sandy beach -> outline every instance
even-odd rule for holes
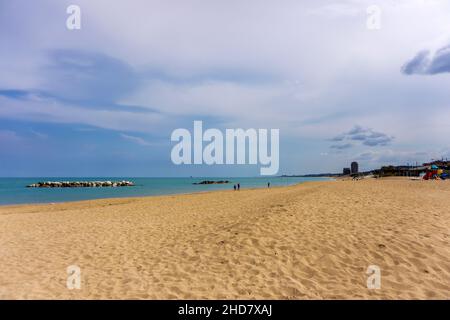
[[[5,299],[382,299],[450,299],[450,181],[410,181],[406,179],[370,179],[359,181],[310,182],[288,187],[234,191],[221,191],[198,194],[139,198],[111,199],[55,204],[8,206],[0,207],[0,298]],[[81,269],[81,289],[66,289],[67,269],[72,264]],[[381,289],[367,289],[368,265],[378,265],[381,271]]]

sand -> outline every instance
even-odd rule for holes
[[[125,199],[110,199],[58,204],[11,206],[0,207],[0,298],[5,299],[296,299],[450,299],[450,181],[371,180],[314,182],[288,187],[234,191],[224,191],[196,194]],[[81,289],[68,290],[66,283],[69,265],[78,265],[81,271]],[[369,265],[378,265],[381,271],[381,289],[368,289],[366,271]]]

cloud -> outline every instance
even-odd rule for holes
[[[347,132],[330,139],[332,141],[358,141],[363,145],[372,147],[377,146],[384,146],[390,143],[393,139],[395,138],[384,133],[378,132],[370,128],[365,128],[357,125]],[[330,148],[337,149],[345,149],[354,146],[348,142],[347,144],[335,145],[330,146]]]
[[[125,104],[110,102],[98,102],[94,100],[84,100],[84,99],[76,101],[64,99],[60,96],[53,94],[55,93],[39,90],[28,90],[8,89],[4,90],[0,89],[0,96],[6,97],[6,98],[24,101],[47,101],[52,100],[52,101],[67,105],[76,105],[77,107],[84,108],[101,110],[120,111],[124,111],[136,113],[159,113],[155,109],[148,107]]]
[[[433,75],[442,73],[446,73],[450,72],[450,45],[447,45],[440,48],[435,51],[428,50],[424,50],[417,53],[412,59],[402,66],[402,72],[407,75],[417,74],[426,75]]]
[[[133,136],[131,135],[121,133],[120,136],[124,139],[132,142],[142,146],[150,146],[151,144],[147,141],[140,137]]]
[[[44,133],[37,131],[33,129],[30,129],[30,132],[36,137],[40,139],[47,139],[48,137],[48,135]]]
[[[385,149],[383,150],[372,150],[358,154],[353,158],[357,161],[365,162],[374,168],[379,167],[383,165],[396,165],[417,164],[419,165],[425,162],[429,161],[433,158],[441,158],[442,153],[437,150],[417,151],[413,150],[393,149]]]
[[[365,129],[357,125],[346,134],[348,135],[358,135],[362,133],[365,133],[367,129]]]
[[[70,49],[53,49],[46,52],[45,58],[46,63],[38,68],[42,79],[38,89],[0,89],[0,95],[13,99],[24,100],[42,100],[51,99],[67,105],[75,105],[82,108],[136,112],[159,112],[149,106],[142,106],[120,103],[119,101],[129,96],[139,89],[144,78],[127,63],[110,55],[98,52]]]
[[[369,146],[385,146],[390,143],[393,139],[394,138],[384,135],[382,136],[372,138],[370,137],[366,138],[363,142],[364,145]]]
[[[339,142],[344,140],[345,139],[345,135],[341,135],[334,137],[328,140],[334,142]]]
[[[340,150],[351,148],[353,145],[349,143],[345,144],[339,145],[331,145],[330,148]]]
[[[74,124],[120,131],[141,132],[166,133],[165,128],[174,126],[176,119],[164,117],[163,115],[156,113],[138,113],[121,110],[103,110],[82,108],[77,105],[65,104],[53,98],[39,99],[15,99],[0,95],[0,106],[5,106],[0,108],[0,119],[16,120],[40,123],[49,123]]]
[[[16,143],[22,141],[22,137],[18,136],[16,132],[11,130],[0,130],[0,146],[6,143]]]
[[[1,168],[4,163],[5,165],[10,159],[5,155],[19,154],[23,154],[24,150],[29,150],[30,145],[32,141],[26,138],[28,137],[19,130],[13,129],[15,130],[7,129],[0,129],[0,161],[2,165],[0,165]]]
[[[88,101],[96,103],[106,103],[115,102],[119,99],[129,94],[139,86],[139,78],[135,71],[126,63],[121,60],[100,52],[89,52],[82,50],[68,50],[56,49],[49,52],[49,65],[42,67],[42,71],[45,76],[45,82],[43,86],[57,97],[68,100],[75,101]]]

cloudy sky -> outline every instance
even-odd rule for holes
[[[259,166],[174,166],[170,159],[171,148],[170,133],[177,128],[192,128],[194,120],[202,120],[204,128],[280,128],[280,174],[338,172],[351,161],[357,160],[363,170],[386,164],[414,163],[450,156],[450,0],[406,0],[226,1],[54,0],[0,0],[0,176],[200,176],[259,175]],[[81,8],[81,30],[70,30],[66,28],[67,6],[75,4]],[[374,4],[380,14],[379,29],[368,28],[371,24]]]

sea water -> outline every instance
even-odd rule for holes
[[[188,193],[203,192],[215,190],[233,190],[233,185],[239,183],[242,189],[253,188],[266,188],[269,181],[271,187],[291,185],[309,181],[329,180],[326,178],[280,177],[261,177],[229,178],[225,177],[203,178],[151,178],[113,177],[89,177],[91,178],[69,177],[60,178],[54,177],[42,177],[40,178],[0,178],[0,205],[13,204],[62,202],[105,198],[130,197],[160,195]],[[129,187],[116,187],[72,188],[26,188],[27,185],[41,181],[109,181],[115,181],[128,180],[135,183],[135,186]],[[193,185],[204,180],[230,180],[229,184]]]

